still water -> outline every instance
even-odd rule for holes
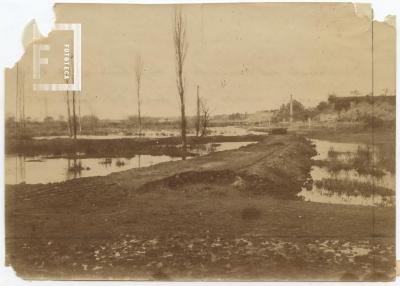
[[[165,155],[137,155],[131,158],[80,158],[76,159],[60,158],[54,158],[42,156],[30,157],[11,155],[7,155],[5,160],[6,176],[6,184],[18,184],[24,182],[28,184],[60,182],[76,178],[96,176],[104,176],[113,172],[117,172],[135,168],[139,168],[151,166],[159,163],[171,161],[181,160],[181,157],[173,157]],[[213,143],[198,145],[194,148],[192,148],[188,151],[202,155],[206,155],[215,152],[236,149],[256,142],[224,142],[222,143]]]
[[[150,138],[160,138],[175,137],[180,136],[180,130],[143,130],[144,135],[140,136],[137,134],[133,134],[129,135],[121,133],[117,133],[105,135],[78,135],[77,137],[80,139],[110,139],[133,138],[143,137]],[[266,135],[266,133],[257,131],[250,130],[242,127],[234,126],[226,126],[222,127],[209,127],[208,130],[209,135],[237,136],[250,135]],[[66,138],[70,138],[69,136],[63,135],[57,136],[37,136],[32,139],[45,139]],[[194,136],[195,134],[194,130],[189,130],[187,134],[189,136]]]
[[[304,186],[298,196],[307,201],[325,203],[358,205],[381,206],[392,206],[395,201],[395,176],[394,171],[389,171],[391,168],[380,165],[379,168],[380,173],[379,176],[369,174],[361,173],[354,168],[350,168],[343,170],[332,170],[325,166],[320,166],[314,165],[310,173],[312,185]],[[374,148],[365,144],[347,143],[340,143],[321,140],[310,140],[315,144],[317,153],[318,153],[313,159],[325,162],[330,161],[334,155],[337,161],[346,163],[353,162],[360,150],[368,150],[371,154],[371,158],[376,162],[386,162],[382,155],[389,153],[389,156],[394,156],[389,150],[381,150],[388,146],[374,146]],[[336,182],[356,182],[361,182],[367,186],[371,186],[371,193],[367,194],[361,194],[357,189],[341,190],[337,191],[319,186],[315,183],[324,179],[333,180]],[[383,187],[393,194],[383,196],[378,194],[372,193],[372,188]]]

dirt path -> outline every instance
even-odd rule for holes
[[[393,275],[394,249],[394,208],[379,208],[318,204],[295,200],[294,196],[305,180],[310,167],[313,148],[306,139],[293,135],[269,137],[262,142],[232,151],[226,151],[184,161],[169,162],[142,169],[130,170],[103,177],[84,178],[56,184],[6,186],[7,258],[19,275],[27,278],[78,279],[228,279],[232,280],[311,279],[317,280],[322,277],[334,279],[359,280],[390,279]]]

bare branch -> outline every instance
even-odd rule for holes
[[[201,112],[201,125],[202,127],[201,136],[205,136],[207,133],[207,127],[209,126],[210,118],[210,109],[205,100],[203,99],[200,100]]]
[[[139,136],[143,135],[142,134],[141,112],[141,104],[140,89],[141,81],[143,70],[143,66],[142,59],[140,55],[138,55],[136,60],[135,71],[136,80],[137,86],[137,102],[138,114],[139,132]]]
[[[140,55],[138,55],[136,59],[135,71],[136,79],[137,82],[140,83],[142,75],[143,70],[143,66],[142,59]]]

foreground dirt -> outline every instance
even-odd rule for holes
[[[152,167],[112,174],[108,176],[79,179],[59,184],[6,186],[6,236],[7,259],[21,277],[33,279],[109,279],[204,280],[306,280],[385,280],[392,279],[394,274],[394,208],[379,208],[318,204],[296,200],[295,195],[307,177],[314,151],[309,142],[301,136],[271,136],[261,142],[232,151],[219,152],[211,155],[183,161],[163,163]]]

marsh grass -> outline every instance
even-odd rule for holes
[[[377,177],[381,177],[385,175],[385,173],[383,169],[377,167],[377,159],[374,158],[374,153],[372,148],[368,147],[358,147],[357,152],[341,152],[336,150],[332,147],[329,148],[327,160],[315,160],[314,164],[321,167],[327,167],[330,172],[336,173],[343,170],[348,171],[353,169],[357,171],[360,175],[371,175]]]
[[[352,195],[356,196],[361,195],[366,197],[370,197],[374,195],[389,196],[393,196],[394,192],[388,188],[377,186],[370,182],[362,182],[354,180],[348,179],[343,179],[325,178],[320,180],[316,180],[314,183],[316,187],[330,191],[340,194]]]
[[[314,165],[321,167],[325,167],[327,168],[329,172],[336,173],[337,173],[343,170],[345,171],[349,171],[354,168],[347,162],[336,159],[331,159],[329,160],[314,160]]]
[[[342,153],[338,151],[337,151],[331,146],[329,150],[328,151],[328,158],[335,159],[339,158],[337,157]]]
[[[395,173],[396,165],[396,155],[395,157],[396,152],[396,148],[395,143],[388,143],[384,144],[377,144],[376,152],[377,154],[377,163],[376,165],[381,167],[385,169],[394,174]]]

